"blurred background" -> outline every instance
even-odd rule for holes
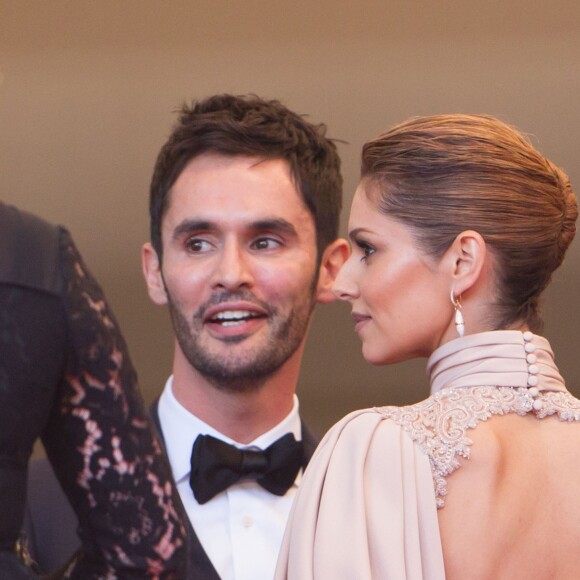
[[[291,109],[328,124],[329,136],[339,139],[345,179],[344,234],[351,198],[358,179],[359,152],[363,142],[409,116],[453,112],[490,113],[527,131],[541,151],[567,171],[576,190],[580,192],[580,4],[576,1],[470,0],[357,0],[234,1],[230,0],[0,0],[0,198],[69,228],[90,267],[103,286],[126,335],[147,402],[159,394],[171,369],[173,340],[167,311],[149,303],[140,271],[140,245],[148,239],[147,191],[155,158],[175,119],[175,110],[183,102],[220,92],[249,93],[282,100]],[[319,307],[312,329],[299,388],[302,412],[312,429],[322,432],[348,411],[367,406],[417,402],[429,393],[422,360],[379,369],[365,364],[346,304]],[[580,396],[579,327],[580,243],[577,239],[546,295],[545,334],[551,341],[570,390]]]

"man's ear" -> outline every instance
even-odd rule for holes
[[[468,230],[458,234],[451,246],[447,250],[444,257],[449,268],[452,279],[452,290],[455,296],[459,296],[468,290],[480,280],[488,257],[487,252],[487,248],[484,238],[477,232],[472,230]]]
[[[332,287],[339,270],[348,258],[350,252],[348,242],[340,237],[329,245],[324,251],[319,269],[319,274],[316,297],[318,302],[323,303],[329,303],[335,300],[336,298],[332,291]]]
[[[142,248],[141,256],[142,258],[142,268],[150,299],[157,305],[163,305],[167,303],[167,295],[161,271],[159,258],[156,251],[150,243],[145,243]]]

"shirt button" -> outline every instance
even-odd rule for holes
[[[242,523],[243,527],[248,528],[252,527],[254,522],[253,523],[253,518],[250,516],[244,516],[242,519]]]

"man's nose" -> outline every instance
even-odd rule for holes
[[[253,278],[251,272],[250,257],[238,243],[232,241],[225,243],[222,250],[218,256],[212,278],[212,287],[221,287],[232,290],[244,286],[251,286]]]

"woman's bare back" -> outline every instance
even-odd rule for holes
[[[448,494],[445,501],[445,507],[438,511],[447,579],[483,579],[578,578],[580,567],[580,422],[561,422],[556,415],[539,420],[532,414],[524,416],[510,415],[496,416],[469,431],[469,438],[473,441],[470,458],[461,460],[462,467],[447,479]]]

